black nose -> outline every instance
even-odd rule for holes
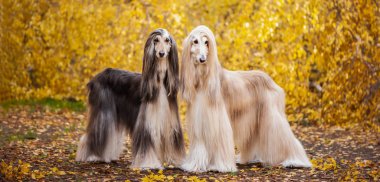
[[[162,57],[166,54],[163,52],[159,52],[159,56]]]
[[[205,56],[201,56],[199,60],[201,62],[199,63],[204,63],[206,61],[206,57]]]

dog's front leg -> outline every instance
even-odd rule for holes
[[[193,141],[193,143],[191,147],[190,148],[190,152],[187,157],[185,161],[182,165],[181,168],[186,171],[193,172],[205,172],[207,171],[207,167],[210,161],[209,158],[205,144],[200,140],[196,140],[198,141]]]
[[[163,169],[163,167],[156,153],[153,148],[151,148],[142,156],[141,154],[137,154],[134,159],[132,163],[132,168],[139,168],[144,170],[147,169]]]
[[[154,125],[152,126],[153,121],[147,124],[147,114],[149,117],[153,113],[148,109],[144,103],[140,109],[140,115],[139,113],[137,124],[136,124],[132,138],[132,155],[133,157],[132,168],[151,169],[163,169],[161,158],[161,148],[159,148],[161,145],[161,136],[156,134],[161,133],[156,131],[157,127]],[[150,113],[148,114],[145,113]]]
[[[212,118],[212,121],[217,121],[208,127],[214,130],[212,133],[210,129],[208,140],[209,138],[208,147],[211,157],[211,161],[208,167],[208,171],[229,172],[236,172],[237,170],[235,162],[235,156],[232,127],[231,127],[225,107],[223,107],[223,103],[212,108],[214,112],[210,112],[209,117]]]

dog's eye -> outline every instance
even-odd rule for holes
[[[205,45],[208,45],[208,41],[205,41]]]
[[[169,39],[167,38],[164,40],[167,42],[169,42]]]
[[[155,40],[154,38],[154,43],[157,43],[159,41],[157,37]]]
[[[198,44],[198,40],[194,40],[194,44]]]

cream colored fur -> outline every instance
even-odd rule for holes
[[[189,108],[187,113],[188,131],[190,142],[190,153],[182,167],[189,171],[201,171],[214,170],[223,172],[236,170],[235,164],[230,161],[234,156],[234,147],[232,137],[236,146],[240,152],[237,162],[244,163],[259,161],[267,165],[278,165],[298,167],[312,167],[303,147],[293,134],[285,114],[285,93],[266,73],[259,71],[229,71],[222,68],[218,60],[216,42],[213,34],[210,29],[204,26],[199,26],[192,31],[185,41],[182,57],[181,78],[181,86],[182,96],[187,102]],[[208,59],[204,62],[198,61],[204,56]]]

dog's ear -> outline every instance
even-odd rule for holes
[[[156,33],[154,32],[152,32],[146,42],[144,47],[143,64],[143,68],[142,72],[145,73],[153,73],[149,71],[156,71],[152,68],[156,68],[152,65],[155,65],[155,58],[156,60],[154,45],[153,39],[156,37]]]
[[[158,87],[154,79],[156,75],[157,66],[157,60],[156,62],[157,57],[155,55],[154,43],[153,41],[156,36],[159,32],[155,31],[150,34],[150,35],[146,42],[144,49],[143,62],[142,76],[142,80],[141,91],[143,100],[144,100],[148,101],[153,99],[156,98],[158,91]]]
[[[176,43],[174,39],[170,34],[169,36],[171,46],[170,50],[168,54],[168,61],[169,61],[167,73],[168,73],[165,80],[165,84],[168,94],[168,96],[172,96],[176,97],[177,92],[179,84],[179,75],[178,54],[177,47]]]
[[[195,69],[190,57],[191,42],[191,37],[189,36],[187,37],[186,37],[183,43],[182,58],[181,70],[180,79],[180,91],[183,99],[189,102],[192,98],[193,93],[195,90],[195,81],[194,79]]]

